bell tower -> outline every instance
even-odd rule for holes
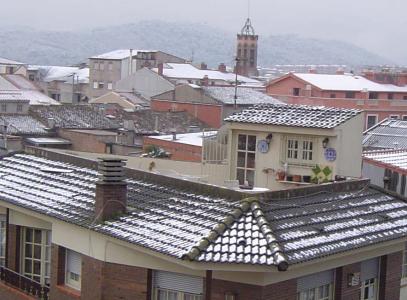
[[[258,37],[255,33],[254,27],[252,26],[250,18],[247,19],[240,33],[237,34],[237,45],[236,62],[237,74],[245,76],[258,76],[257,64],[258,44]]]

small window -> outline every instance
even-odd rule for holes
[[[347,91],[346,93],[345,91],[345,98],[351,98],[351,99],[355,98],[355,92],[351,91]]]
[[[387,99],[390,100],[394,99],[394,94],[392,93],[388,93],[387,95]]]
[[[369,99],[378,99],[379,98],[379,94],[376,92],[369,92]]]
[[[66,250],[66,265],[65,284],[75,289],[80,290],[81,288],[81,271],[82,259],[80,254],[74,251],[67,249]]]
[[[362,282],[361,289],[361,299],[364,300],[376,300],[377,298],[377,282],[376,278],[372,278]]]
[[[102,62],[104,61],[100,62],[100,67],[99,67],[102,72],[104,69],[104,62]]]
[[[1,104],[1,111],[3,112],[7,112],[7,104]]]
[[[395,120],[399,119],[401,117],[398,115],[390,115],[389,118]]]
[[[94,69],[97,70],[99,69],[99,64],[100,63],[96,62],[94,64]]]
[[[296,96],[300,96],[300,88],[293,88],[293,95]]]
[[[330,98],[336,98],[336,94],[335,93],[331,93],[330,96]]]
[[[108,90],[112,90],[113,89],[113,85],[112,82],[108,82],[107,87]]]
[[[403,121],[407,121],[407,115],[403,115],[402,118]]]
[[[108,70],[111,71],[113,70],[113,64],[114,63],[110,62],[108,64]]]
[[[285,162],[296,164],[313,164],[314,160],[315,153],[314,152],[315,138],[310,138],[298,136],[287,136],[285,142],[285,150],[283,150],[283,154],[281,158]]]
[[[298,292],[297,297],[298,300],[311,300],[309,299],[318,300],[329,300],[333,299],[333,293],[332,284],[329,284],[325,285],[314,288],[309,289],[305,291],[302,291]]]
[[[31,81],[35,81],[35,77],[34,74],[30,74],[29,77],[30,82]]]
[[[93,88],[96,89],[98,88],[98,83],[99,82],[95,81],[93,83]]]
[[[242,184],[248,183],[250,186],[254,186],[255,171],[256,149],[256,136],[252,135],[239,134],[238,137],[237,162],[236,169],[236,179],[239,180],[239,183]]]
[[[407,100],[407,95],[405,96],[403,96],[403,100]]]
[[[377,115],[367,115],[367,123],[366,125],[367,129],[371,128],[373,126],[377,123],[378,117]]]
[[[22,112],[23,110],[23,105],[21,104],[17,104],[17,112]]]
[[[98,85],[98,89],[103,89],[104,87],[104,82],[99,82]]]

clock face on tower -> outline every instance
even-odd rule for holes
[[[257,148],[259,152],[263,153],[267,153],[269,149],[269,143],[265,140],[260,140],[257,145]]]

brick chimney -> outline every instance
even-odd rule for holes
[[[111,219],[120,214],[125,213],[127,204],[127,184],[124,180],[124,172],[123,167],[125,164],[124,160],[111,158],[101,158],[98,165],[99,175],[99,179],[96,183],[95,208],[95,213],[96,221],[101,222]]]
[[[160,76],[164,76],[163,75],[164,64],[162,63],[158,63],[157,68],[158,66],[158,73]]]
[[[222,64],[219,64],[218,69],[218,71],[223,72],[221,73],[226,73],[226,65],[224,63],[220,63]]]
[[[203,62],[201,64],[201,68],[199,69],[203,70],[207,70],[207,64]]]
[[[204,75],[204,76],[201,80],[201,85],[204,86],[209,86],[209,79],[208,75]]]

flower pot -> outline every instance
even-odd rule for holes
[[[277,176],[277,180],[280,181],[284,181],[285,179],[285,173],[278,173]]]
[[[301,175],[293,175],[293,181],[296,182],[301,182]]]
[[[291,175],[287,175],[286,178],[287,181],[293,181],[293,176]]]
[[[311,181],[311,176],[307,175],[305,175],[301,178],[303,178],[303,182],[310,183]]]

